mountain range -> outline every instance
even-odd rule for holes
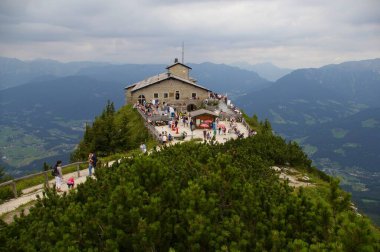
[[[343,186],[353,193],[353,197],[362,208],[367,208],[371,204],[372,214],[377,216],[380,211],[380,186],[379,181],[380,172],[380,59],[348,62],[311,69],[298,69],[280,79],[267,88],[241,96],[236,102],[241,107],[249,114],[256,114],[261,118],[268,118],[276,132],[290,140],[294,140],[300,143],[318,168],[341,178]]]
[[[380,224],[380,186],[379,182],[380,145],[380,58],[325,66],[320,68],[297,69],[272,82],[265,79],[255,72],[222,64],[205,63],[188,65],[193,68],[190,74],[199,84],[219,93],[227,93],[231,100],[250,115],[256,114],[262,120],[268,117],[275,132],[299,143],[312,159],[315,165],[326,172],[340,177],[345,188],[351,192],[356,203]],[[81,137],[86,123],[90,123],[96,115],[100,114],[108,100],[114,101],[116,109],[124,104],[124,87],[138,81],[165,71],[166,65],[160,64],[143,65],[133,64],[115,65],[107,63],[80,62],[62,63],[56,61],[42,60],[24,62],[16,59],[0,58],[0,155],[0,163],[15,177],[41,169],[43,162],[53,163],[58,158],[68,162],[70,154]]]
[[[247,70],[255,72],[261,77],[270,81],[275,81],[288,74],[292,72],[294,70],[287,68],[281,68],[276,66],[269,62],[254,64],[250,64],[246,62],[235,62],[237,63],[232,63],[231,65]]]
[[[82,136],[85,124],[91,122],[96,115],[100,114],[109,99],[113,101],[117,109],[125,103],[124,92],[124,87],[146,78],[166,71],[166,65],[141,65],[133,64],[115,65],[103,63],[78,62],[68,63],[63,63],[47,60],[24,62],[16,59],[0,58],[0,66],[5,66],[0,73],[0,87],[8,87],[0,90],[0,154],[1,158],[0,162],[11,174],[18,176],[41,169],[43,162],[53,163],[58,158],[68,162],[70,154]],[[259,77],[256,73],[225,65],[219,65],[211,63],[203,63],[201,64],[188,64],[195,70],[190,74],[197,79],[199,84],[218,92],[241,95],[270,85],[270,82]],[[229,86],[232,80],[238,81],[234,87]]]

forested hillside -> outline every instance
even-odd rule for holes
[[[311,166],[311,162],[296,143],[287,143],[280,137],[274,136],[268,128],[256,136],[220,144],[202,144],[191,142],[163,148],[148,155],[141,155],[125,159],[109,168],[98,168],[95,179],[78,186],[77,190],[61,196],[54,191],[47,191],[45,198],[39,199],[28,215],[18,219],[8,226],[3,223],[0,232],[0,250],[75,251],[89,250],[96,251],[186,251],[277,251],[281,250],[298,251],[305,249],[312,251],[379,251],[379,235],[367,218],[359,215],[350,208],[350,196],[339,189],[337,182]],[[313,187],[294,189],[285,181],[280,180],[275,170],[269,169],[271,165],[288,165],[308,174],[317,186]]]
[[[269,118],[275,131],[288,139],[297,141],[304,149],[317,167],[329,174],[340,177],[346,189],[352,192],[355,203],[361,207],[380,226],[380,196],[379,169],[380,157],[379,153],[380,141],[380,59],[349,62],[312,69],[299,69],[280,79],[268,88],[240,97],[235,103],[242,108],[249,114],[257,114],[259,118]]]
[[[71,156],[72,161],[86,160],[90,152],[96,152],[98,156],[103,157],[126,152],[138,148],[140,144],[149,142],[153,140],[144,124],[145,122],[137,111],[133,109],[131,105],[124,106],[120,110],[116,112],[113,102],[108,101],[108,103],[100,116],[96,117],[93,123],[86,125],[84,136],[77,147],[73,152]]]
[[[91,62],[73,62],[63,63],[51,60],[45,60],[23,61],[0,57],[0,163],[10,175],[17,177],[40,170],[44,162],[53,163],[58,159],[69,162],[69,155],[82,137],[86,121],[89,124],[95,116],[99,114],[108,100],[112,100],[115,104],[116,110],[125,104],[124,87],[166,71],[166,64],[126,64],[120,65]],[[198,83],[216,92],[238,96],[249,91],[261,89],[270,83],[253,72],[225,65],[209,63],[191,64],[192,70],[190,75],[197,79]]]

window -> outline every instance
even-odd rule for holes
[[[192,93],[192,99],[196,99],[197,97],[196,93]]]
[[[140,95],[138,98],[138,102],[141,104],[144,104],[145,100],[145,96],[144,95]]]
[[[180,99],[180,95],[179,91],[176,91],[175,98],[177,100],[179,100]]]
[[[163,96],[164,98],[168,98],[169,97],[168,93],[164,93]]]
[[[154,98],[158,98],[159,96],[159,94],[158,93],[154,93]]]

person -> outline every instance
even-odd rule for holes
[[[145,144],[146,143],[142,143],[140,146],[140,148],[143,154],[145,154],[147,152],[147,148]]]
[[[209,139],[210,141],[211,137],[210,131],[208,131],[206,137],[208,141]]]
[[[163,145],[166,145],[167,140],[167,136],[165,135],[163,135],[162,138]]]
[[[62,173],[62,169],[61,164],[62,166],[62,161],[60,160],[58,160],[55,165],[54,170],[56,170],[55,175],[56,188],[57,192],[61,192],[62,176],[63,178]]]
[[[96,157],[95,153],[90,153],[89,156],[89,176],[92,176],[92,169],[94,169],[95,171],[97,161],[97,157]]]
[[[72,189],[74,186],[74,177],[70,177],[67,182],[68,189]]]
[[[207,132],[206,130],[203,130],[203,134],[204,140],[206,140]]]
[[[162,144],[163,142],[163,138],[162,134],[159,134],[159,138],[157,139],[159,139],[159,143]]]

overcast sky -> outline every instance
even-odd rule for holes
[[[48,58],[65,62],[70,61],[96,61],[120,63],[171,63],[175,57],[181,58],[181,43],[185,42],[185,62],[199,63],[207,61],[217,63],[247,62],[252,63],[271,62],[279,66],[291,68],[312,67],[352,60],[380,58],[380,0],[253,0],[249,1],[197,0],[76,0],[0,0],[0,56],[24,59]]]

